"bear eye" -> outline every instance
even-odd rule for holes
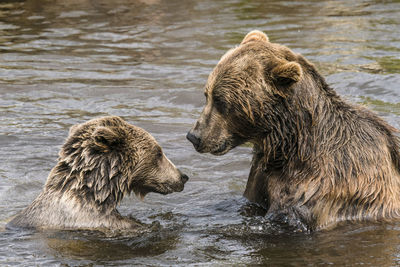
[[[214,97],[213,100],[215,108],[222,114],[227,114],[228,112],[228,107],[225,101],[219,97]]]

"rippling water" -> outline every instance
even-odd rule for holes
[[[400,264],[400,224],[351,224],[311,234],[299,233],[272,223],[262,216],[263,212],[247,202],[242,196],[250,166],[251,148],[240,147],[221,157],[197,154],[184,136],[197,118],[205,101],[202,92],[207,76],[226,50],[238,44],[249,30],[258,29],[265,31],[272,41],[287,45],[316,64],[332,86],[347,99],[366,105],[377,112],[394,126],[400,129],[400,1],[394,1],[205,1],[119,0],[115,1],[95,0],[22,0],[0,2],[0,224],[0,265],[115,265],[245,265],[250,264],[291,265],[335,264],[340,265],[369,264],[375,266],[392,266]],[[108,237],[98,233],[79,231],[52,232],[4,231],[5,222],[32,201],[40,191],[51,168],[55,165],[58,151],[67,135],[70,126],[98,116],[111,114],[120,116],[152,133],[163,147],[168,157],[191,177],[183,192],[164,196],[149,194],[143,202],[131,197],[124,199],[119,211],[146,223],[159,222],[163,229],[140,237]]]

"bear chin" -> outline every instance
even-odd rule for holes
[[[215,150],[210,151],[209,153],[213,154],[211,155],[219,156],[223,155],[229,152],[233,147],[229,147],[225,142],[224,144],[220,146]]]
[[[210,151],[206,151],[213,155],[218,156],[224,155],[234,148],[240,145],[245,142],[235,138],[228,138],[214,147]]]
[[[148,186],[136,187],[134,190],[135,195],[140,199],[143,200],[148,193],[156,193],[164,195],[170,194],[175,192],[179,192],[183,191],[184,187],[184,183],[171,185],[169,184],[164,183],[153,187],[152,186]]]

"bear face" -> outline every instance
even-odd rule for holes
[[[71,127],[68,138],[60,150],[58,162],[49,175],[43,190],[37,198],[23,211],[14,218],[6,227],[12,228],[17,227],[65,229],[74,228],[124,230],[143,227],[135,221],[119,214],[116,208],[124,196],[132,192],[142,198],[149,192],[164,194],[182,191],[188,178],[185,174],[181,173],[164,154],[160,146],[150,134],[141,128],[134,126],[115,116],[110,116],[91,120]]]
[[[178,170],[175,166],[164,154],[161,147],[149,133],[142,129],[126,122],[119,117],[103,117],[103,118],[91,120],[82,124],[72,126],[68,137],[59,154],[59,162],[69,166],[72,173],[76,173],[82,185],[92,189],[96,200],[102,202],[112,194],[124,194],[133,191],[139,196],[143,197],[150,192],[165,194],[182,191],[188,178]],[[104,189],[110,181],[112,185],[108,191]],[[54,184],[48,181],[48,186]],[[121,196],[115,197],[118,201]]]
[[[254,143],[273,130],[273,122],[278,120],[274,115],[280,116],[279,109],[280,100],[291,94],[292,86],[302,78],[302,70],[295,54],[285,47],[270,43],[267,36],[259,31],[251,31],[243,40],[239,47],[229,50],[222,58],[209,76],[205,89],[206,104],[197,122],[189,132],[187,137],[193,144],[197,151],[203,153],[207,152],[217,155],[222,155],[238,145],[249,141]],[[270,125],[263,123],[270,120]]]

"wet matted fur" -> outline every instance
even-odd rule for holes
[[[244,195],[250,200],[260,204],[271,213],[285,214],[290,218],[295,218],[312,230],[334,226],[337,222],[347,220],[382,220],[400,217],[400,208],[399,141],[396,130],[373,113],[362,107],[344,102],[331,87],[330,88],[314,66],[301,55],[293,52],[284,46],[270,42],[265,34],[259,31],[251,31],[243,40],[239,46],[228,51],[222,58],[209,76],[205,89],[206,104],[200,117],[187,136],[198,152],[222,155],[238,145],[248,142],[253,143],[254,151],[252,165]]]
[[[57,165],[51,170],[43,190],[35,200],[9,223],[8,227],[48,228],[59,229],[71,228],[90,229],[123,230],[138,228],[138,223],[131,219],[120,215],[116,208],[124,196],[133,192],[142,197],[151,192],[165,194],[182,191],[188,178],[183,174],[169,161],[156,141],[149,133],[138,127],[134,126],[115,116],[94,119],[71,127],[69,135],[60,151]]]

